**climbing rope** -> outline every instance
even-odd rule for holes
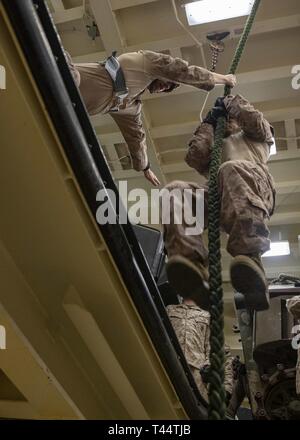
[[[220,243],[220,198],[218,188],[218,172],[220,165],[221,152],[222,148],[226,125],[226,118],[222,116],[218,118],[215,134],[215,143],[212,150],[210,166],[209,191],[208,200],[208,226],[209,248],[209,273],[210,295],[210,313],[211,317],[210,326],[210,359],[209,414],[209,419],[214,420],[221,420],[225,419],[226,405],[226,395],[224,385],[224,325],[223,304],[222,273]],[[255,0],[238,45],[228,74],[235,74],[237,69],[258,9],[261,0]],[[230,95],[231,88],[227,85],[224,90],[224,96]]]

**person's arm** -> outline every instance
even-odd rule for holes
[[[147,151],[146,136],[143,128],[141,114],[142,105],[139,99],[125,109],[110,113],[120,129],[129,149],[134,169],[137,171],[143,171],[145,176],[153,185],[157,186],[160,182],[150,168],[148,160]]]
[[[207,324],[205,334],[204,348],[205,352],[205,360],[204,365],[210,365],[210,319],[209,317]]]
[[[210,158],[212,147],[214,139],[214,129],[212,125],[204,122],[199,125],[191,139],[188,144],[188,151],[185,158],[186,163],[192,168],[193,168],[201,174],[207,177],[209,172],[209,168]]]
[[[144,55],[144,69],[153,79],[160,79],[165,81],[169,81],[181,84],[191,85],[197,88],[209,91],[213,89],[215,85],[222,84],[232,87],[236,86],[236,80],[234,75],[224,75],[211,72],[208,70],[199,66],[189,65],[188,62],[179,58],[174,58],[169,55],[148,51],[141,51]]]
[[[297,319],[300,319],[300,296],[295,296],[290,299],[286,300],[288,301],[286,302],[288,311]]]
[[[232,362],[233,364],[233,359],[230,348],[226,343],[224,348],[225,354],[225,362],[224,366],[225,372],[224,370],[225,375],[224,380],[224,384],[226,392],[231,396],[232,395],[233,387],[233,367]],[[229,400],[229,395],[228,398]]]
[[[254,108],[245,98],[240,95],[233,96],[229,94],[224,100],[224,104],[228,113],[229,117],[236,119],[246,136],[255,141],[260,142],[265,142],[272,146],[273,143],[273,137],[271,125],[269,123],[264,117],[262,113]]]

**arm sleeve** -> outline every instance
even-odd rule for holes
[[[265,142],[272,146],[273,143],[273,137],[271,125],[269,123],[264,117],[262,113],[254,108],[247,100],[240,95],[233,96],[229,94],[224,100],[224,104],[228,112],[229,116],[237,120],[245,135],[257,142]]]
[[[174,58],[169,55],[148,51],[143,51],[144,57],[144,67],[146,72],[154,79],[159,79],[173,82],[181,84],[185,84],[193,86],[197,88],[209,91],[213,89],[215,85],[214,77],[211,72],[204,68],[196,66],[190,66],[187,61],[183,60],[180,58]]]
[[[147,151],[146,136],[143,128],[141,114],[141,110],[142,106],[140,101],[136,100],[134,103],[125,109],[110,113],[121,131],[129,149],[134,169],[137,171],[142,171],[147,167],[148,163]]]
[[[225,373],[224,383],[225,389],[228,393],[232,394],[233,386],[233,367],[232,365],[233,359],[230,348],[226,343],[224,348],[225,354],[225,363],[224,367]]]
[[[300,319],[300,296],[295,296],[290,299],[287,300],[287,308],[290,313],[297,319]]]
[[[210,325],[208,322],[207,328],[205,334],[204,349],[205,347],[205,360],[204,365],[210,365]]]
[[[188,151],[185,158],[186,163],[192,168],[193,168],[201,174],[207,177],[209,172],[210,154],[211,156],[212,145],[214,141],[214,130],[212,125],[205,123],[201,123],[196,130],[193,136],[188,144]]]

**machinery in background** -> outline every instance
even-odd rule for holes
[[[164,305],[175,304],[179,304],[179,299],[177,295],[171,287],[168,281],[166,271],[166,254],[162,232],[156,229],[140,225],[135,225],[133,228],[143,251],[148,264],[154,278],[158,286]]]
[[[300,293],[300,287],[296,287],[296,279],[293,284],[274,284],[269,287],[270,299],[270,307],[267,311],[255,312],[248,310],[245,306],[244,297],[239,293],[235,293],[235,300],[246,368],[249,398],[254,419],[275,420],[300,420],[300,397],[296,393],[296,372],[297,352],[292,346],[292,328],[296,323],[286,308],[286,300]]]

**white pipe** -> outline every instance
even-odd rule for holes
[[[177,21],[180,25],[188,34],[195,42],[196,44],[200,49],[201,53],[204,63],[204,67],[207,69],[206,57],[205,56],[203,47],[203,43],[199,40],[197,38],[186,26],[180,19],[178,13],[176,5],[175,0],[171,0],[175,16],[175,17]]]
[[[207,70],[207,64],[205,55],[203,47],[203,43],[199,40],[197,38],[187,27],[180,19],[178,13],[176,5],[175,0],[171,0],[176,20],[185,31],[195,42],[198,47],[199,47],[203,61],[204,66]],[[206,92],[206,97],[201,110],[199,116],[201,123],[203,120],[203,112],[207,102],[209,95],[210,92]]]

